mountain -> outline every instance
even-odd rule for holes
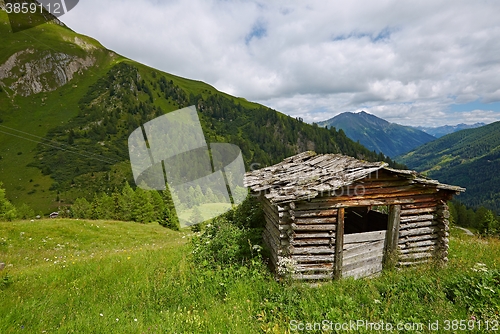
[[[345,112],[325,121],[317,123],[321,126],[333,127],[337,129],[342,129],[348,137],[355,141],[358,141],[369,149],[377,152],[381,152],[387,156],[394,157],[407,152],[423,144],[431,141],[436,138],[422,131],[413,128],[392,123],[362,111],[358,113]]]
[[[405,163],[411,168],[426,173],[431,177],[437,179],[441,182],[459,185],[468,188],[466,192],[456,198],[467,205],[475,207],[482,205],[499,213],[500,212],[500,121],[474,129],[462,130],[442,137],[402,156],[398,157],[398,161]]]
[[[453,125],[455,126],[446,125],[438,127],[426,127],[416,126],[413,128],[420,130],[429,134],[437,138],[439,138],[445,135],[456,132],[461,130],[468,129],[477,128],[486,125],[485,123],[481,123],[469,124],[459,123],[461,124]]]
[[[341,153],[372,161],[381,157],[345,136],[343,132],[307,124],[261,105],[220,92],[208,84],[183,78],[154,69],[125,58],[105,48],[96,40],[76,33],[56,20],[13,34],[6,12],[0,9],[0,33],[2,44],[0,51],[0,179],[14,205],[26,203],[42,214],[72,202],[77,197],[92,198],[97,193],[121,189],[126,181],[133,185],[127,142],[130,133],[144,123],[166,113],[191,105],[196,106],[207,142],[224,142],[236,144],[241,148],[247,168],[257,168],[276,163],[287,157],[306,150],[314,150],[320,153]],[[0,0],[0,8],[5,4]],[[385,160],[394,165],[390,159]]]

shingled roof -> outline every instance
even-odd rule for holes
[[[276,204],[314,198],[325,192],[332,192],[342,187],[350,185],[356,181],[362,179],[379,170],[386,170],[411,180],[412,183],[432,185],[439,189],[457,192],[464,192],[464,188],[440,183],[436,180],[430,179],[414,171],[389,168],[386,162],[369,162],[338,154],[325,154],[319,155],[311,151],[307,151],[288,158],[275,165],[254,171],[245,174],[245,186],[249,187],[253,192],[263,192],[269,201]]]

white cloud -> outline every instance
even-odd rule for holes
[[[409,3],[395,0],[334,2],[322,1],[281,1],[265,2],[238,0],[139,1],[125,0],[85,0],[61,19],[73,29],[96,38],[109,48],[128,57],[177,75],[204,81],[223,91],[268,105],[286,114],[303,117],[307,121],[320,121],[345,111],[364,110],[403,124],[439,125],[451,122],[497,120],[499,111],[484,110],[458,114],[449,112],[449,105],[479,100],[484,103],[500,101],[500,28],[497,17],[500,10],[500,2],[488,1],[425,1]]]

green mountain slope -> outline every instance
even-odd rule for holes
[[[352,113],[348,112],[340,114],[326,121],[317,124],[321,126],[335,127],[337,129],[342,129],[348,137],[355,141],[358,141],[369,149],[377,152],[381,152],[387,156],[394,157],[407,152],[436,138],[422,131],[406,126],[404,126],[389,122],[363,111],[359,113]]]
[[[500,213],[500,121],[479,128],[463,130],[450,134],[424,145],[409,153],[397,158],[413,169],[424,172],[430,176],[446,183],[456,184],[468,188],[458,199],[468,205],[476,207],[482,205]]]
[[[437,138],[439,138],[445,135],[456,132],[461,130],[468,129],[477,128],[486,125],[485,123],[481,123],[467,124],[461,123],[453,126],[447,125],[436,127],[427,127],[417,126],[413,127],[415,128],[422,131],[427,133]]]
[[[128,158],[127,139],[131,132],[140,125],[165,113],[195,104],[208,142],[228,142],[238,145],[242,150],[246,166],[261,167],[278,162],[288,156],[307,150],[314,150],[319,153],[339,152],[368,160],[378,160],[380,156],[347,138],[344,133],[307,124],[260,105],[222,93],[202,82],[185,79],[153,69],[122,57],[106,49],[93,39],[78,34],[60,24],[50,23],[17,33],[11,33],[6,13],[0,10],[0,34],[2,41],[0,52],[0,179],[11,199],[15,204],[28,203],[38,211],[47,212],[68,203],[78,196],[92,197],[95,192],[110,192],[116,187],[121,188],[126,181],[133,182]]]

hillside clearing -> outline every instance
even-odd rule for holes
[[[141,225],[136,223],[56,219],[31,222],[0,223],[0,260],[7,263],[6,269],[0,273],[3,280],[0,286],[1,304],[0,333],[15,333],[23,329],[27,332],[65,333],[78,332],[119,333],[155,332],[234,333],[252,333],[259,332],[280,333],[293,332],[293,324],[300,322],[320,322],[325,319],[339,323],[354,320],[399,323],[426,323],[438,320],[443,326],[446,319],[459,319],[470,320],[473,315],[478,319],[498,321],[498,295],[485,294],[487,299],[480,301],[485,309],[478,309],[476,304],[465,305],[457,299],[453,303],[449,296],[475,285],[480,277],[488,285],[481,272],[471,270],[481,262],[490,274],[499,268],[500,246],[498,239],[483,239],[467,236],[453,229],[450,244],[450,259],[448,267],[440,270],[430,267],[388,272],[375,279],[347,280],[323,284],[315,288],[306,285],[276,282],[263,268],[258,266],[232,268],[213,271],[193,267],[189,259],[188,231],[174,232],[154,224]],[[362,328],[357,332],[369,332]],[[460,287],[455,284],[464,281]]]

